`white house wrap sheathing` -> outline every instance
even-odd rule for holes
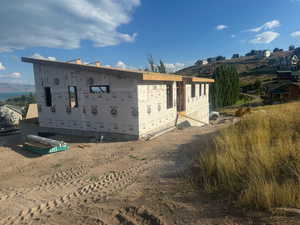
[[[125,76],[117,76],[87,71],[75,70],[68,68],[35,64],[34,68],[36,91],[39,113],[40,127],[59,128],[86,131],[115,133],[135,135],[139,135],[138,124],[138,118],[137,85],[137,81],[135,77]],[[68,112],[69,107],[68,86],[76,86],[78,95],[78,108],[73,108]],[[110,85],[110,93],[96,94],[91,94],[89,88],[92,84]],[[45,101],[45,96],[44,87],[51,87],[52,103],[52,107],[47,107]]]
[[[50,132],[78,134],[81,135],[125,135],[136,138],[140,138],[154,132],[175,126],[179,122],[188,121],[191,125],[198,126],[203,126],[204,123],[208,123],[209,111],[209,86],[207,83],[214,81],[209,79],[195,78],[188,78],[179,76],[123,70],[98,66],[91,66],[80,64],[57,62],[26,58],[21,59],[26,62],[30,62],[34,64],[34,71],[38,109],[40,127]],[[185,107],[184,114],[189,116],[196,120],[190,120],[186,118],[179,118],[177,104],[177,83],[185,85],[184,94]],[[70,101],[69,86],[76,87],[77,93],[77,107],[72,107]],[[90,88],[98,85],[106,85],[109,89],[108,93],[93,93]],[[172,85],[172,102],[172,106],[167,109],[167,85]],[[47,104],[46,91],[47,87],[51,89],[51,105]],[[195,96],[192,98],[191,87],[193,83],[195,86]],[[204,122],[200,124],[197,120]],[[199,86],[202,85],[201,92]]]

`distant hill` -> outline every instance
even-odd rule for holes
[[[281,51],[272,53],[270,57],[266,58],[267,57],[253,56],[243,56],[239,58],[230,59],[219,61],[213,62],[206,65],[195,65],[188,67],[176,72],[177,74],[186,75],[194,75],[199,76],[210,77],[213,73],[217,66],[224,64],[231,65],[235,66],[238,71],[241,75],[241,76],[258,75],[276,74],[278,63],[280,59],[288,56],[294,53],[291,51]]]
[[[0,83],[0,93],[4,93],[21,92],[34,92],[35,90],[35,89],[34,85],[29,84],[25,84],[9,83]]]

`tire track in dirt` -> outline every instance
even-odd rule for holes
[[[120,212],[115,215],[115,216],[121,225],[165,225],[165,223],[158,217],[147,209],[143,208],[144,207],[139,208],[133,207],[127,207],[125,208],[118,211]]]
[[[23,210],[17,215],[12,217],[8,217],[0,222],[0,224],[7,225],[18,225],[23,223],[26,221],[31,220],[40,216],[44,213],[51,210],[55,210],[56,208],[66,206],[70,207],[78,201],[82,202],[82,200],[86,203],[95,201],[104,200],[110,195],[115,192],[122,190],[135,181],[136,177],[144,172],[148,169],[150,169],[149,163],[143,163],[125,170],[117,172],[112,172],[99,178],[100,179],[96,182],[83,186],[75,191],[68,194],[41,204],[35,207]]]
[[[12,189],[12,188],[5,190],[7,193],[0,192],[0,202],[18,196],[38,191],[52,192],[52,190],[68,186],[74,186],[74,187],[82,185],[86,181],[77,177],[85,176],[92,167],[92,164],[83,164],[75,168],[72,167],[65,170],[61,170],[57,172],[53,175],[49,177],[42,181],[42,183],[31,188],[24,188]],[[108,164],[122,159],[128,155],[129,151],[121,151],[110,154],[108,157],[104,157],[102,165]]]
[[[54,189],[61,188],[66,186],[75,185],[81,185],[79,184],[83,182],[83,180],[77,177],[79,177],[85,176],[88,172],[86,168],[90,167],[87,165],[82,165],[75,169],[74,168],[70,168],[65,171],[59,171],[52,176],[43,181],[42,183],[31,188],[26,188],[10,189],[8,194],[0,194],[0,201],[8,200],[8,199],[21,195],[27,194],[33,192],[40,191],[44,191],[48,192]]]
[[[66,169],[61,169],[51,176],[47,178],[44,180],[43,181],[42,185],[46,186],[56,181],[67,180],[71,180],[80,176],[84,175],[88,173],[88,168],[91,167],[91,164],[81,164],[75,168],[73,167]]]

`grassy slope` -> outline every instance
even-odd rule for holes
[[[232,202],[239,206],[252,208],[269,210],[275,207],[300,207],[300,119],[299,115],[300,103],[290,103],[282,105],[263,107],[261,111],[248,115],[235,125],[222,131],[221,134],[214,139],[213,149],[202,154],[199,160],[200,171],[199,176],[203,187],[207,192],[220,193],[224,194],[229,197]]]

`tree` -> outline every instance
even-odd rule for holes
[[[216,59],[217,61],[221,61],[226,59],[226,57],[222,56],[217,56]]]
[[[240,55],[238,54],[233,54],[232,59],[235,59],[240,57]]]
[[[294,51],[298,58],[299,56],[300,58],[300,47],[299,47],[294,50],[296,51]]]
[[[162,73],[166,73],[166,69],[165,65],[161,59],[160,61],[160,65],[156,67],[158,67],[158,72]]]
[[[4,103],[6,104],[13,105],[21,107],[25,107],[29,104],[35,103],[36,101],[35,96],[31,93],[29,93],[29,94],[16,97],[13,97],[6,100],[5,101]]]
[[[283,50],[284,49],[274,48],[273,52],[282,52]]]
[[[151,72],[156,72],[156,69],[154,59],[152,55],[149,55],[148,58],[148,63],[150,68],[149,68]]]
[[[166,67],[163,61],[161,59],[160,61],[160,65],[156,65],[155,62],[155,61],[152,55],[150,55],[148,56],[148,60],[149,68],[150,72],[155,72],[164,73],[168,72],[166,71]]]
[[[290,45],[289,47],[289,51],[294,51],[295,49],[295,45]]]
[[[239,75],[237,71],[234,66],[228,65],[222,65],[218,67],[217,67],[214,74],[215,83],[212,85],[211,96],[210,96],[213,108],[217,108],[226,106],[234,104],[239,98],[240,90],[239,79]]]
[[[255,90],[257,90],[257,91],[260,95],[262,88],[262,81],[257,79],[253,85]]]

